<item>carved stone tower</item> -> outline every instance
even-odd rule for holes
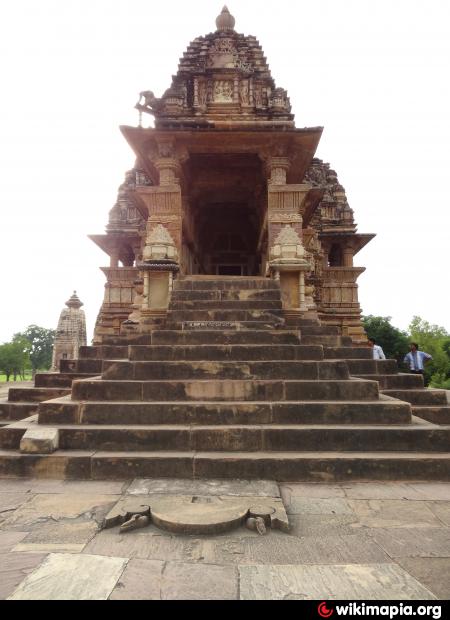
[[[235,32],[235,19],[225,6],[216,22],[216,32],[195,39],[184,54],[169,89],[158,99],[152,91],[143,91],[136,106],[139,113],[139,126],[120,128],[137,157],[136,167],[128,173],[110,217],[106,235],[91,237],[110,257],[110,266],[103,269],[107,279],[104,302],[96,325],[95,342],[100,343],[103,337],[133,331],[144,332],[165,318],[175,278],[187,276],[215,276],[265,277],[277,280],[281,286],[284,315],[287,322],[309,317],[334,326],[356,342],[365,340],[356,282],[364,269],[353,266],[353,257],[374,236],[357,234],[352,211],[334,170],[314,157],[323,128],[296,128],[287,91],[277,86],[257,38]],[[154,116],[154,128],[142,127],[143,113]]]
[[[56,372],[60,370],[60,361],[67,359],[78,359],[79,348],[86,345],[86,325],[85,314],[82,308],[83,304],[78,297],[75,291],[71,298],[66,303],[67,307],[62,310],[59,320],[56,335],[53,352],[52,365],[52,371]]]

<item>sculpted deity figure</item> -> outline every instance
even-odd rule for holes
[[[244,80],[241,84],[240,92],[242,105],[246,106],[250,104],[249,84],[247,80]]]

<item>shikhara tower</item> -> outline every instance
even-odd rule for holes
[[[360,319],[357,280],[365,268],[354,267],[354,257],[374,236],[357,233],[353,212],[333,169],[314,157],[323,128],[296,129],[287,90],[277,87],[257,38],[236,33],[234,18],[225,6],[216,22],[216,32],[195,39],[184,54],[169,89],[159,99],[150,91],[142,92],[137,107],[140,115],[151,114],[155,121],[155,128],[122,127],[122,132],[136,155],[136,167],[128,173],[110,217],[105,235],[91,237],[110,257],[110,266],[103,269],[107,279],[105,296],[95,329],[95,342],[101,343],[103,336],[135,331],[144,333],[166,316],[174,279],[185,275],[264,276],[281,282],[284,316],[288,323],[300,318],[319,318],[325,325],[338,326],[342,336],[351,336],[354,342],[366,340]]]

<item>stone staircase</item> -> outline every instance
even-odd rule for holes
[[[438,407],[442,395],[423,389],[420,377],[398,374],[395,361],[374,362],[369,349],[351,347],[351,339],[340,336],[336,328],[305,320],[284,322],[279,285],[274,281],[260,278],[190,277],[176,281],[166,325],[147,335],[108,338],[102,346],[82,348],[80,360],[62,362],[61,386],[67,373],[74,379],[70,394],[38,403],[38,416],[0,429],[0,475],[94,479],[165,478],[233,478],[290,481],[397,480],[448,480],[450,476],[450,429],[418,418],[416,410],[426,395],[433,394]],[[22,434],[29,428],[58,428],[59,449],[50,454],[22,454],[19,449]],[[417,398],[412,409],[409,398]]]

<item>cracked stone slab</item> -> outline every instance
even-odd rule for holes
[[[40,526],[32,531],[12,549],[16,552],[53,553],[80,553],[88,542],[92,539],[99,530],[97,523],[94,521],[66,521],[62,522],[48,522],[40,524]]]
[[[107,600],[126,567],[127,560],[122,558],[85,555],[57,554],[50,554],[40,566],[24,579],[24,580],[7,600]]]
[[[277,498],[258,497],[214,496],[184,496],[152,495],[147,497],[139,496],[120,500],[104,519],[104,528],[113,527],[123,523],[134,514],[151,514],[152,523],[162,529],[176,534],[191,535],[202,535],[223,533],[238,527],[243,524],[250,511],[256,512],[256,508],[270,515],[271,528],[289,531],[289,522],[282,500]]]
[[[437,500],[450,501],[450,483],[437,483],[428,482],[424,483],[411,483],[408,485],[418,493],[423,499],[432,500]]]
[[[446,600],[450,599],[450,558],[405,558],[398,561],[398,564],[426,587],[436,596],[441,600]]]
[[[450,526],[450,501],[448,502],[440,501],[442,502],[427,502],[427,506],[438,519],[446,526]]]
[[[5,599],[14,592],[14,591],[29,573],[35,570],[44,560],[46,556],[43,554],[34,554],[14,553],[10,552],[5,554],[0,554],[0,600]]]
[[[354,516],[354,511],[346,499],[338,498],[334,498],[324,499],[312,497],[306,497],[291,495],[286,499],[287,505],[287,513],[297,515],[338,515],[340,516],[347,515]]]
[[[436,598],[431,592],[400,567],[394,564],[365,564],[367,565],[291,566],[240,566],[240,600],[406,600],[432,600]]]
[[[164,479],[136,479],[131,484],[127,491],[128,495],[149,495],[154,494],[161,495],[165,494],[174,495],[189,495],[234,496],[280,497],[280,491],[277,483],[270,481],[220,480],[192,480],[174,479],[170,480]]]
[[[11,511],[15,510],[25,503],[31,498],[31,494],[13,492],[9,493],[2,493],[0,490],[0,516],[5,513]]]
[[[392,528],[386,529],[378,528],[366,530],[369,536],[392,558],[436,557],[450,558],[450,528],[441,528],[437,529],[431,528],[416,528],[412,527],[408,528]]]
[[[115,500],[113,496],[107,495],[103,496],[94,494],[80,494],[76,495],[62,494],[46,495],[36,495],[29,501],[13,513],[2,525],[3,529],[33,529],[41,526],[43,522],[52,521],[56,522],[68,519],[101,520]]]
[[[338,484],[334,485],[315,483],[309,483],[295,484],[285,483],[281,485],[281,495],[289,504],[289,498],[292,496],[296,496],[308,498],[330,499],[335,498],[345,498],[345,490]]]
[[[28,532],[6,531],[0,531],[0,555],[7,553],[23,540],[28,534]]]
[[[315,536],[300,538],[275,532],[267,537],[217,538],[213,543],[213,549],[209,551],[210,561],[216,564],[267,564],[271,565],[278,564],[327,564],[390,563],[391,559],[380,547],[363,532],[351,535]]]
[[[161,593],[162,600],[238,600],[238,577],[237,568],[230,566],[226,566],[174,563],[168,563],[163,575]]]
[[[405,483],[385,482],[381,484],[369,482],[370,483],[346,483],[342,487],[348,499],[375,500],[422,500],[426,498],[412,485]]]
[[[410,527],[419,528],[440,527],[442,524],[429,508],[425,502],[390,500],[348,500],[349,504],[357,516],[361,525],[370,528],[401,528]]]

